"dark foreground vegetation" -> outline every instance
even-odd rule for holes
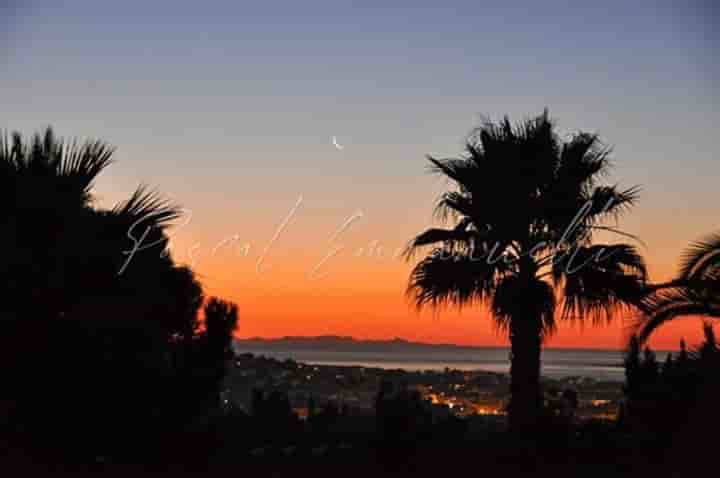
[[[103,471],[124,476],[154,470],[180,475],[190,471],[307,475],[445,475],[449,474],[589,476],[682,476],[714,459],[719,413],[718,348],[709,326],[704,343],[659,364],[650,349],[642,350],[644,340],[661,324],[687,314],[718,318],[720,240],[715,236],[692,247],[677,278],[666,284],[649,284],[642,257],[629,244],[596,245],[591,235],[606,219],[625,211],[636,200],[636,190],[598,185],[597,176],[606,171],[608,152],[593,135],[579,134],[568,142],[560,142],[546,114],[520,125],[486,123],[469,143],[467,158],[432,162],[437,171],[449,177],[458,188],[443,195],[438,209],[456,222],[451,230],[430,229],[413,240],[411,250],[434,244],[436,248],[413,269],[409,292],[419,305],[490,303],[497,325],[508,332],[513,346],[508,425],[492,416],[435,416],[420,395],[397,384],[379,381],[373,414],[357,416],[330,403],[318,404],[304,421],[296,416],[281,390],[256,390],[251,410],[241,410],[224,401],[221,388],[232,359],[231,339],[239,317],[235,304],[206,295],[192,270],[176,263],[167,247],[167,229],[181,210],[141,186],[128,200],[108,209],[98,207],[92,197],[93,180],[111,163],[112,149],[101,142],[69,143],[58,140],[50,130],[27,141],[17,134],[0,140],[0,298],[0,440],[2,468],[17,473]],[[619,421],[579,421],[545,401],[539,373],[542,340],[555,330],[555,318],[609,320],[619,308],[631,308],[642,317],[626,361],[625,401]],[[567,234],[567,225],[589,200],[591,205],[583,219]],[[495,249],[506,261],[476,260]],[[501,213],[488,206],[499,201],[508,206]],[[573,256],[585,267],[573,269],[568,262]],[[613,253],[594,261],[600,248]],[[555,251],[565,260],[547,259]]]

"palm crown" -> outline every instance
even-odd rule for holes
[[[539,349],[542,338],[553,332],[556,324],[556,305],[562,303],[561,317],[575,319],[610,320],[618,307],[635,303],[646,278],[644,261],[633,246],[625,244],[599,245],[592,243],[596,231],[621,232],[605,223],[629,208],[636,200],[637,188],[621,190],[616,186],[600,184],[598,180],[608,173],[610,149],[602,145],[596,135],[579,132],[566,142],[560,141],[546,110],[542,115],[514,126],[507,118],[497,124],[487,120],[468,138],[464,157],[447,159],[429,158],[432,171],[447,176],[455,187],[440,197],[435,211],[439,218],[454,222],[452,229],[430,229],[412,239],[407,251],[408,258],[420,248],[431,247],[431,252],[415,266],[410,275],[408,294],[418,306],[467,305],[480,302],[490,305],[496,325],[509,332],[512,345],[514,383],[523,364],[539,371]],[[535,370],[523,374],[532,387],[538,387]],[[522,358],[524,348],[537,349],[536,358]],[[515,390],[513,400],[520,400],[521,390]]]
[[[36,310],[24,314],[33,319],[52,318],[100,303],[112,294],[145,295],[144,301],[131,301],[153,311],[171,304],[188,302],[187,314],[175,313],[167,320],[177,328],[188,328],[202,299],[201,290],[191,271],[175,265],[167,253],[167,226],[180,215],[180,209],[146,187],[140,186],[129,199],[108,210],[94,207],[91,191],[97,177],[112,162],[113,148],[102,141],[68,142],[57,138],[49,127],[42,135],[37,134],[26,142],[19,133],[0,136],[0,207],[4,212],[1,224],[6,232],[0,239],[0,244],[8,254],[0,266],[0,274],[11,279],[2,287],[12,304],[5,303],[10,310],[21,310],[21,304],[31,304]],[[169,300],[168,295],[176,293],[170,284],[187,289],[183,299]],[[143,251],[128,257],[135,244],[145,249],[154,244],[153,251]],[[121,277],[117,272],[128,270]]]
[[[38,134],[34,136],[31,142],[26,143],[19,133],[12,134],[10,138],[4,135],[0,140],[0,177],[5,194],[15,194],[17,199],[23,201],[22,206],[27,207],[33,205],[48,207],[44,200],[51,196],[56,207],[87,206],[91,201],[91,190],[95,179],[112,161],[113,148],[100,141],[73,142],[67,143],[57,138],[49,127],[42,136]]]

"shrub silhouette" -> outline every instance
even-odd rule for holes
[[[212,355],[214,361],[227,352],[227,329],[236,316],[235,306],[210,300],[210,316],[224,316],[206,339],[198,327],[198,311],[204,300],[202,288],[191,269],[175,264],[167,248],[167,227],[180,216],[180,209],[141,185],[130,198],[107,210],[96,206],[92,192],[94,180],[112,162],[113,148],[100,141],[64,142],[49,129],[26,142],[19,133],[0,138],[0,244],[5,256],[0,265],[2,302],[0,312],[0,367],[7,380],[3,400],[10,404],[5,419],[17,428],[33,432],[34,440],[55,448],[72,448],[86,455],[90,453],[104,454],[143,448],[141,443],[173,424],[185,421],[194,412],[185,396],[177,394],[189,368],[207,367],[202,356]],[[220,372],[217,367],[212,381],[192,383],[191,388],[204,388],[200,396],[214,393]],[[140,240],[151,248],[129,254]],[[65,431],[73,429],[72,440]],[[203,348],[202,353],[186,351]]]

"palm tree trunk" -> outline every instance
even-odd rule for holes
[[[541,339],[540,320],[527,317],[523,317],[511,321],[510,330],[511,352],[511,396],[509,408],[509,425],[512,430],[522,433],[532,432],[538,424],[542,407],[542,399],[540,387],[540,373]]]

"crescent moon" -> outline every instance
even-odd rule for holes
[[[335,136],[332,136],[332,143],[335,147],[336,149],[341,150],[345,147],[344,146],[339,144],[338,143]]]

